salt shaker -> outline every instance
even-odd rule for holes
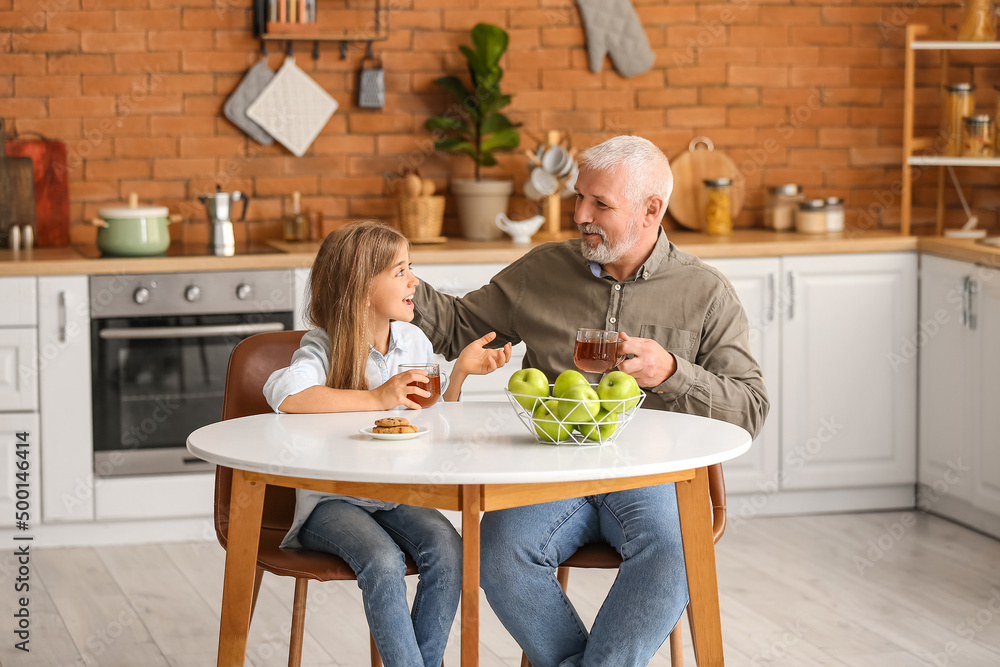
[[[8,244],[11,251],[18,251],[20,248],[20,241],[21,239],[20,228],[15,225],[9,229]]]
[[[32,225],[24,225],[22,234],[21,243],[22,248],[26,250],[32,249],[34,244],[34,233]]]

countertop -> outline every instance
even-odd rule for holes
[[[204,248],[173,245],[165,256],[134,258],[101,258],[94,246],[78,246],[15,252],[7,250],[0,251],[0,276],[125,274],[310,267],[320,244],[314,242],[290,243],[281,241],[271,241],[229,258],[207,255]],[[798,255],[920,251],[949,258],[1000,266],[1000,247],[983,245],[971,240],[930,237],[903,236],[892,232],[849,230],[845,232],[816,235],[771,232],[764,230],[740,230],[727,237],[714,237],[694,232],[670,232],[670,238],[680,249],[703,258],[745,258]],[[539,243],[515,244],[507,240],[492,242],[479,242],[451,239],[444,244],[411,246],[411,260],[414,264],[511,263]],[[573,236],[572,232],[565,232],[565,239]]]

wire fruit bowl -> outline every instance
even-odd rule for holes
[[[508,388],[504,390],[519,419],[540,444],[603,445],[613,443],[645,401],[645,392],[637,396],[620,400],[600,400],[601,409],[591,420],[575,420],[574,413],[580,414],[577,409],[589,400],[551,397],[552,386],[550,384],[550,397],[542,397],[513,393]],[[533,408],[529,411],[518,400],[523,398]],[[559,413],[566,414],[565,418],[560,418]],[[589,385],[596,390],[597,384]],[[572,409],[566,404],[573,404]]]

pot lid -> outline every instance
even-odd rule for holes
[[[167,207],[117,207],[115,208],[103,208],[98,210],[98,216],[103,219],[130,219],[153,218],[168,218],[169,212]]]

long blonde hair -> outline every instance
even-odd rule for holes
[[[311,296],[307,317],[313,326],[325,328],[330,340],[329,368],[326,386],[342,389],[367,390],[366,367],[372,334],[369,328],[369,297],[374,278],[388,268],[401,250],[408,247],[408,241],[399,231],[377,221],[368,220],[347,225],[329,234],[323,242],[312,267],[310,288]]]

